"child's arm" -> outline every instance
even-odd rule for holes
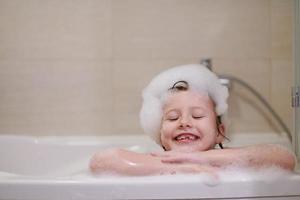
[[[291,171],[295,168],[295,156],[291,152],[284,148],[279,145],[269,144],[261,144],[259,145],[255,145],[237,148],[214,149],[209,151],[188,153],[172,152],[157,153],[151,154],[156,157],[161,157],[162,162],[167,163],[188,163],[209,164],[213,166],[220,167],[224,167],[230,165],[234,165],[252,167],[257,167],[270,166],[275,165]]]
[[[160,158],[151,156],[152,155],[137,153],[121,149],[112,149],[96,153],[92,158],[90,162],[90,168],[92,172],[96,174],[103,173],[113,173],[121,175],[129,175],[133,176],[146,175],[160,175],[165,174],[188,173],[198,173],[205,172],[212,173],[214,172],[214,168],[210,166],[201,166],[197,164],[190,164],[192,163],[184,164],[178,164],[162,163]]]

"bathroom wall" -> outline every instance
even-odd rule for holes
[[[68,135],[137,134],[142,132],[138,122],[138,114],[141,104],[141,90],[155,74],[174,65],[198,63],[201,58],[208,57],[213,59],[213,71],[222,74],[232,74],[248,82],[260,92],[274,107],[291,128],[292,114],[290,106],[290,88],[292,84],[292,34],[293,0],[159,0],[155,1],[143,0],[27,0],[0,0],[0,134],[47,135]],[[238,85],[232,85],[229,116],[231,133],[250,132],[280,131],[265,108],[248,92]]]

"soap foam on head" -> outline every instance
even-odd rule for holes
[[[228,104],[227,106],[228,91],[227,87],[223,86],[216,75],[204,66],[199,64],[192,64],[188,65],[185,65],[174,67],[163,72],[154,77],[149,84],[143,91],[143,103],[142,108],[140,114],[140,121],[141,125],[145,132],[151,136],[159,145],[160,143],[160,134],[159,132],[162,115],[163,103],[165,100],[166,95],[171,87],[178,81],[186,81],[191,89],[203,94],[208,94],[215,104],[216,105],[215,110],[218,116],[224,114],[227,110]]]

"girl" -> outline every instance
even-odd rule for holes
[[[269,144],[248,146],[239,148],[223,148],[222,141],[224,140],[226,131],[224,123],[222,123],[222,116],[226,113],[227,105],[228,91],[226,87],[220,84],[217,76],[203,66],[199,65],[186,65],[173,68],[161,73],[153,79],[143,92],[143,104],[140,115],[141,124],[143,128],[165,151],[161,153],[142,154],[120,149],[112,149],[96,153],[92,158],[90,164],[91,171],[95,173],[108,172],[124,175],[151,175],[185,173],[213,173],[229,165],[234,165],[259,168],[259,167],[276,165],[288,170],[293,170],[295,165],[295,158],[293,154],[281,146]],[[214,148],[217,144],[220,148]]]

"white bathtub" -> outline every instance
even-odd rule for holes
[[[206,175],[180,175],[160,176],[138,177],[116,177],[110,176],[94,177],[88,173],[88,161],[92,154],[98,150],[110,147],[121,147],[140,152],[152,151],[160,149],[151,140],[144,136],[110,137],[45,137],[41,138],[33,137],[9,136],[0,136],[0,200],[47,199],[51,200],[60,199],[80,199],[84,200],[101,199],[211,199],[278,199],[300,200],[300,175],[296,173],[292,174],[272,174],[266,178],[255,175],[255,172],[241,172],[237,173],[233,171],[221,176],[221,180],[217,181]],[[261,134],[259,137],[262,142],[271,142],[289,145],[286,139],[275,135]],[[232,145],[253,143],[254,139],[252,135],[242,135],[233,138]]]

